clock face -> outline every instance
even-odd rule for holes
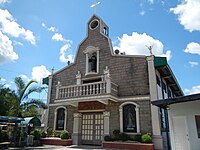
[[[99,24],[99,21],[97,20],[93,20],[90,24],[90,28],[93,30],[97,28]]]

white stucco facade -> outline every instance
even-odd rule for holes
[[[196,115],[200,115],[200,100],[196,100],[198,101],[194,101],[179,103],[169,105],[169,109],[168,111],[169,115],[170,131],[170,135],[172,150],[178,150],[179,145],[180,146],[184,149],[181,150],[187,149],[188,150],[199,150],[200,148],[200,138],[198,138],[197,129],[195,118]],[[185,130],[185,132],[186,135],[183,134],[185,137],[186,141],[183,140],[181,141],[176,138],[179,136],[181,136],[176,134],[178,129],[182,128],[176,123],[179,118],[185,118],[185,128],[187,128],[181,132],[184,133]],[[181,137],[182,138],[184,139],[184,137]],[[180,124],[179,124],[179,125],[183,126]],[[188,145],[188,149],[187,147]]]

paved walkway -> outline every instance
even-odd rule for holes
[[[9,148],[9,150],[121,150],[119,149],[109,149],[103,148],[100,146],[92,146],[84,145],[78,146],[74,145],[70,146],[60,146],[48,145],[45,145],[37,147],[33,147],[17,148]]]

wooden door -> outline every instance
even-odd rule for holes
[[[95,145],[101,145],[102,141],[103,129],[103,114],[101,113],[84,113],[82,117],[82,144]]]

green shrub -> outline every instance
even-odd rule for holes
[[[113,131],[113,135],[116,136],[118,136],[120,134],[120,130],[117,129]]]
[[[113,138],[111,136],[107,135],[104,137],[105,142],[106,141],[113,141]]]
[[[41,133],[41,137],[44,138],[48,137],[47,136],[47,132],[43,131]]]
[[[40,140],[41,136],[41,130],[39,129],[35,129],[31,131],[31,135],[35,136],[34,137],[34,140]]]
[[[152,142],[152,138],[150,134],[148,133],[144,134],[141,136],[141,142],[146,143],[151,143]]]
[[[47,130],[47,137],[49,137],[53,135],[53,128],[50,128],[50,126]]]
[[[135,135],[133,139],[133,141],[141,142],[141,135]]]
[[[60,138],[63,139],[69,139],[70,135],[69,137],[69,132],[67,130],[63,130],[60,135]]]
[[[8,135],[6,131],[0,129],[0,142],[10,141],[9,140]]]
[[[56,137],[60,138],[61,132],[62,131],[54,131],[53,136]]]
[[[127,141],[131,139],[130,136],[125,133],[120,133],[119,135],[119,139],[123,141]]]

